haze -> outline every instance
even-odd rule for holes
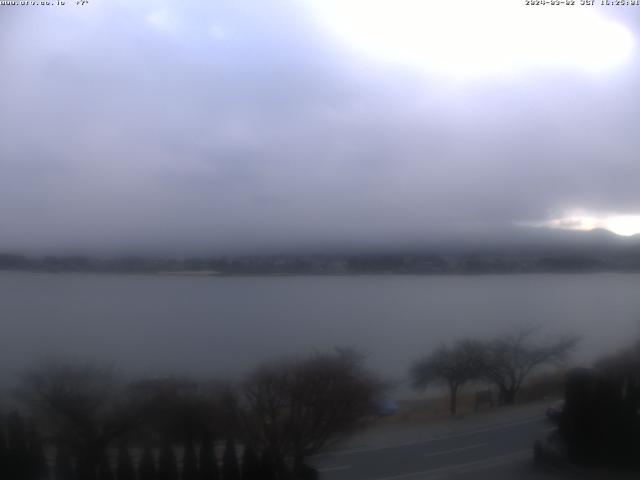
[[[497,2],[481,14],[469,3],[453,11],[436,2],[366,2],[235,1],[231,2],[93,1],[82,7],[1,7],[0,24],[0,121],[0,250],[25,252],[84,251],[248,252],[334,245],[405,244],[452,232],[499,229],[522,223],[572,228],[609,227],[608,218],[632,218],[635,226],[624,222],[618,233],[637,234],[640,196],[637,123],[639,116],[638,9],[587,7],[539,10]]]

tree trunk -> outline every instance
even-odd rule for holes
[[[506,405],[511,405],[515,404],[515,402],[517,391],[515,388],[504,388],[506,389],[501,389],[500,394],[501,399],[503,404]]]
[[[453,417],[454,416],[456,415],[457,407],[457,399],[458,385],[450,384],[450,413]]]

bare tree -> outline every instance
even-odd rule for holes
[[[430,355],[416,362],[411,369],[411,377],[416,388],[425,388],[432,383],[444,384],[448,387],[450,395],[450,414],[455,416],[457,409],[457,395],[460,388],[466,383],[479,378],[483,372],[484,364],[484,348],[481,342],[473,340],[466,339],[457,341],[451,347],[443,345]]]
[[[151,433],[175,443],[188,443],[207,435],[215,437],[220,437],[227,434],[232,428],[225,396],[231,387],[224,382],[212,381],[195,381],[189,378],[171,376],[173,377],[154,377],[133,382],[128,385],[131,395],[146,404],[150,404],[154,407],[147,413],[144,427]]]
[[[351,431],[370,415],[374,398],[379,394],[382,384],[362,368],[362,358],[345,350],[330,354],[319,355],[303,360],[278,363],[260,368],[246,381],[239,394],[239,417],[246,440],[253,448],[269,454],[280,469],[287,458],[292,458],[295,473],[302,469],[305,457],[316,454],[344,434]]]
[[[483,376],[498,387],[501,404],[513,404],[524,381],[531,372],[541,366],[563,361],[578,343],[579,338],[574,336],[565,336],[549,341],[536,343],[533,337],[536,332],[536,328],[523,328],[515,334],[503,336],[486,343]]]
[[[63,448],[68,447],[78,459],[79,477],[88,480],[95,478],[96,472],[107,447],[141,422],[145,406],[132,402],[124,395],[116,374],[109,368],[97,366],[55,362],[41,365],[27,373],[18,392],[20,397],[31,410],[33,415],[41,420],[55,436],[59,446]]]

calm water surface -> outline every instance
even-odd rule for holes
[[[544,275],[279,277],[191,277],[79,274],[45,274],[0,272],[0,376],[17,371],[46,355],[68,355],[109,360],[136,374],[183,373],[235,376],[247,371],[261,361],[288,354],[302,354],[335,346],[354,346],[369,355],[369,365],[393,379],[403,379],[411,361],[442,343],[463,336],[484,336],[512,329],[521,324],[537,324],[545,334],[573,332],[583,335],[583,341],[575,357],[582,362],[640,337],[640,274]]]

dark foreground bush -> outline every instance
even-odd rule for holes
[[[601,364],[598,369],[575,369],[567,375],[564,410],[560,419],[559,432],[562,439],[566,444],[568,458],[571,462],[589,465],[604,465],[626,467],[640,467],[640,418],[638,411],[640,400],[637,377],[639,373],[630,368],[627,375],[614,375]]]

